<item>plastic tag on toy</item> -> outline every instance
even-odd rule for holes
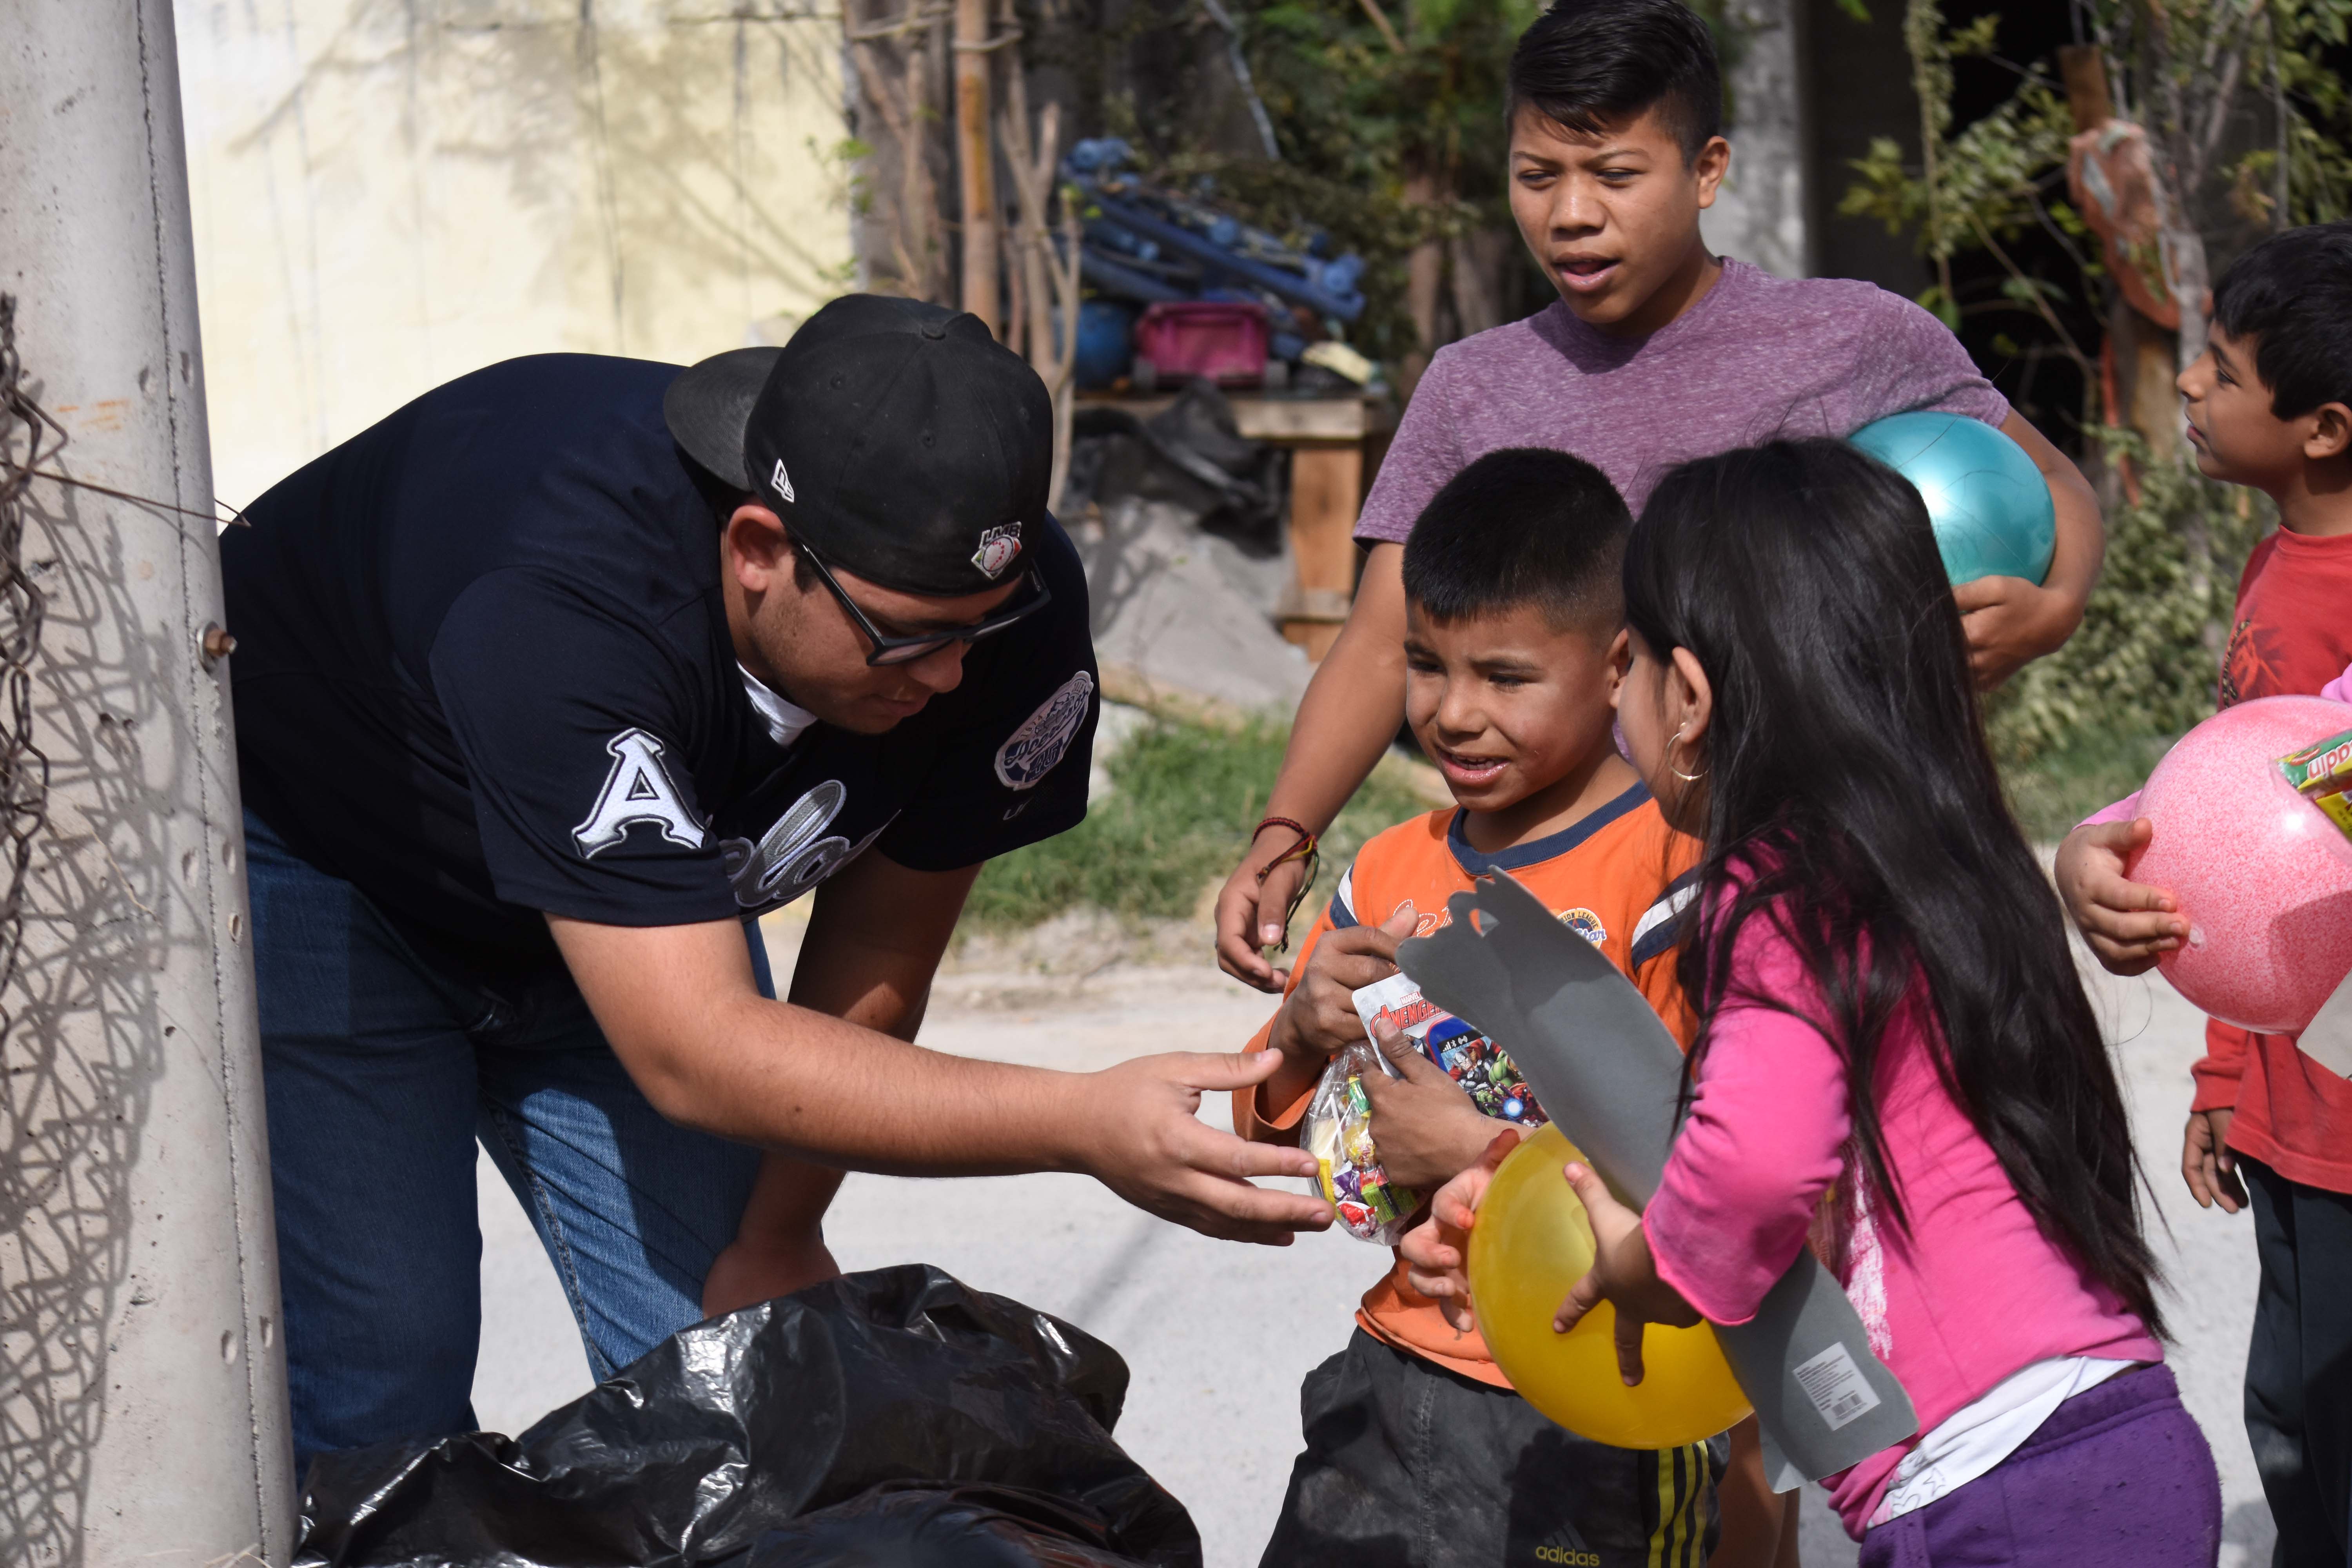
[[[1377,1049],[1374,1024],[1384,1018],[1421,1048],[1423,1054],[1463,1088],[1482,1115],[1533,1127],[1544,1124],[1548,1119],[1511,1058],[1472,1026],[1427,1000],[1414,981],[1401,973],[1353,992],[1354,1005]],[[1396,1077],[1395,1069],[1382,1058],[1381,1065]]]
[[[1439,1002],[1475,1015],[1497,1038],[1507,1040],[1562,1116],[1561,1127],[1620,1197],[1639,1207],[1657,1190],[1677,1130],[1683,1053],[1647,1000],[1615,965],[1507,874],[1494,872],[1448,900],[1450,920],[1427,936],[1401,942],[1397,960]],[[1769,1480],[1780,1490],[1847,1468],[1918,1431],[1916,1411],[1902,1386],[1871,1349],[1867,1331],[1839,1281],[1810,1251],[1801,1250],[1746,1324],[1716,1326],[1716,1338],[1761,1425]],[[1856,1399],[1840,1379],[1809,1389],[1797,1374],[1833,1345],[1842,1345],[1876,1402]]]
[[[2312,801],[2347,838],[2352,840],[2352,731],[2346,731],[2279,759],[2278,770],[2296,793]]]
[[[1390,1069],[1379,1052],[1368,1043],[1352,1043],[1332,1058],[1317,1089],[1305,1119],[1302,1143],[1318,1161],[1318,1186],[1349,1235],[1381,1245],[1392,1245],[1422,1202],[1421,1194],[1391,1184],[1380,1163],[1370,1130],[1371,1104],[1363,1085],[1364,1077]]]
[[[2296,1047],[2306,1056],[2340,1078],[2352,1079],[2352,975],[2347,975],[2310,1023],[2296,1036]]]

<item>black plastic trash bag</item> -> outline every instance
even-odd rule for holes
[[[1110,1436],[1127,1393],[1128,1367],[1113,1349],[1073,1327],[1010,1300],[973,1290],[930,1265],[912,1265],[854,1275],[685,1330],[573,1404],[551,1413],[517,1438],[477,1433],[320,1456],[306,1477],[297,1568],[688,1568],[743,1553],[766,1533],[893,1482],[943,1490],[975,1484],[1026,1492],[1085,1524],[1104,1551],[1160,1568],[1195,1568],[1202,1555],[1191,1517]]]
[[[1143,1568],[1137,1559],[1113,1552],[1102,1526],[1055,1500],[1009,1487],[970,1486],[943,1490],[900,1482],[813,1514],[765,1535],[744,1555],[729,1561],[722,1568]]]
[[[1089,500],[1106,508],[1123,496],[1172,502],[1192,514],[1202,531],[1227,539],[1251,556],[1264,558],[1280,554],[1288,494],[1286,453],[1239,435],[1230,403],[1213,383],[1199,379],[1185,385],[1168,407],[1146,420],[1117,405],[1096,405],[1076,413],[1063,510],[1068,517],[1081,513]]]

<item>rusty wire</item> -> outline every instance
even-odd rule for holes
[[[49,770],[47,758],[35,743],[31,667],[37,655],[46,606],[45,597],[26,574],[23,555],[26,491],[44,464],[63,448],[67,433],[25,391],[14,333],[16,298],[0,292],[0,869],[5,869],[5,895],[0,895],[0,993],[14,981],[23,943],[25,884],[36,838],[46,826]]]

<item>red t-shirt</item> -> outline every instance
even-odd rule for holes
[[[2352,665],[2352,534],[2315,537],[2280,531],[2254,547],[2242,578],[2219,689],[2220,707],[2268,696],[2315,694]],[[2194,1110],[2235,1109],[2226,1142],[2296,1182],[2335,1192],[2352,1193],[2352,1084],[2302,1055],[2288,1036],[2259,1035],[2219,1022],[2208,1022],[2208,1055],[2196,1064]]]

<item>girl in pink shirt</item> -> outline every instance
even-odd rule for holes
[[[1566,1170],[1592,1218],[1600,1256],[1560,1310],[1563,1331],[1603,1298],[1615,1304],[1625,1380],[1639,1382],[1642,1323],[1743,1322],[1809,1242],[1837,1272],[1883,1360],[1912,1395],[1922,1433],[1826,1481],[1867,1566],[1948,1563],[2209,1568],[2218,1558],[2221,1500],[2212,1457],[2166,1368],[2126,1117],[2096,1019],[2074,968],[2056,898],[2008,812],[1985,744],[1961,628],[1922,501],[1910,484],[1841,442],[1780,442],[1680,466],[1659,485],[1633,534],[1624,570],[1633,658],[1618,705],[1628,752],[1674,825],[1704,839],[1699,918],[1688,922],[1680,979],[1704,1026],[1688,1057],[1687,1116],[1647,1211],[1628,1212],[1584,1166]],[[1461,1237],[1505,1140],[1447,1189],[1404,1249],[1423,1291],[1464,1300]]]

